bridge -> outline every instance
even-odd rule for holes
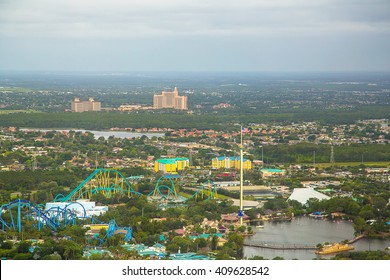
[[[246,241],[248,242],[244,242],[243,246],[262,248],[270,249],[283,250],[318,250],[317,246],[312,245],[296,244],[273,244],[262,242],[258,243],[250,242]],[[359,235],[348,241],[348,244],[352,244],[363,238],[364,238],[364,234],[360,235]]]
[[[317,249],[317,247],[313,245],[293,244],[274,244],[264,243],[262,242],[260,243],[244,242],[243,246],[253,247],[270,249],[283,250],[313,250]]]

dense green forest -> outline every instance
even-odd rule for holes
[[[281,145],[271,145],[264,147],[265,162],[274,163],[312,163],[314,160],[314,151],[315,153],[315,163],[325,163],[330,162],[331,147],[330,145],[307,143],[299,143],[295,145],[289,145],[285,144]],[[390,161],[390,148],[388,145],[368,144],[353,144],[349,145],[343,144],[345,145],[334,146],[334,156],[335,162],[362,162],[362,159],[367,162],[372,161],[370,162]],[[256,148],[253,155],[257,158],[261,158],[262,148]]]
[[[101,129],[108,129],[114,127],[150,128],[154,127],[165,128],[172,128],[225,129],[227,124],[239,123],[245,125],[252,123],[283,122],[317,121],[324,124],[333,124],[352,123],[358,120],[373,118],[389,118],[389,106],[374,105],[376,106],[365,106],[349,111],[332,110],[326,111],[315,111],[308,109],[304,111],[298,110],[292,110],[283,112],[283,110],[275,110],[275,112],[262,112],[242,114],[236,112],[226,113],[193,114],[193,115],[180,112],[171,112],[167,111],[153,112],[136,112],[132,113],[106,112],[66,113],[28,113],[0,114],[0,123],[4,126],[9,126],[39,128],[66,128]]]

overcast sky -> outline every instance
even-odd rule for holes
[[[390,0],[177,0],[0,0],[0,70],[131,71],[289,71],[390,71]]]

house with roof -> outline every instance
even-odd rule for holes
[[[236,224],[240,222],[240,219],[236,213],[233,213],[229,214],[222,214],[221,217],[222,222],[226,225],[235,224]],[[248,217],[245,213],[243,217],[244,222],[248,222],[249,220],[249,215]]]

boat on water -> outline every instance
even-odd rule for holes
[[[257,225],[256,228],[264,228],[264,225]]]
[[[316,254],[323,254],[321,255],[327,254],[331,254],[346,251],[353,250],[354,248],[354,247],[347,244],[333,243],[335,244],[325,245],[321,248],[320,249],[315,251]]]

